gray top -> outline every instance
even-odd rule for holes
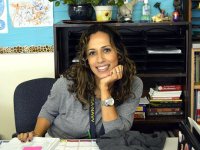
[[[76,101],[75,95],[70,93],[67,89],[68,89],[67,85],[71,83],[71,81],[69,81],[65,78],[61,77],[55,82],[53,86],[46,102],[43,106],[38,116],[45,118],[49,120],[51,124],[50,128],[48,130],[48,134],[53,137],[57,137],[66,139],[73,138],[81,138],[88,137],[88,132],[90,128],[89,115],[89,108],[83,107],[81,103],[77,99]],[[117,129],[126,131],[130,129],[132,125],[133,119],[133,112],[135,112],[137,105],[138,107],[140,97],[141,97],[143,89],[143,84],[140,78],[135,77],[132,87],[135,95],[135,99],[129,99],[122,104],[116,108],[119,116],[116,120],[107,122],[103,122],[104,128],[106,133],[112,130]],[[97,135],[98,136],[102,125],[101,112],[101,106],[100,99],[95,99],[95,120]]]

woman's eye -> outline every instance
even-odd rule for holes
[[[107,53],[111,51],[111,48],[104,48],[104,52]]]
[[[92,56],[96,54],[95,53],[94,51],[91,52],[90,53],[89,51],[88,56]]]

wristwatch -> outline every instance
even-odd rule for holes
[[[114,104],[114,99],[112,97],[105,100],[102,100],[101,103],[102,106],[113,106]]]

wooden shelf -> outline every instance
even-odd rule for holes
[[[198,85],[194,85],[194,89],[199,90],[200,90],[200,84]]]
[[[200,53],[200,48],[194,48],[192,49],[191,60],[191,106],[190,111],[191,109],[191,116],[192,118],[196,117],[193,115],[195,115],[194,110],[195,112],[195,108],[194,105],[195,107],[194,103],[195,105],[194,98],[194,90],[199,90],[200,88],[200,84],[195,83],[194,74],[195,74],[194,70],[195,72],[195,67],[194,62],[195,64],[194,60],[195,62],[195,53]]]

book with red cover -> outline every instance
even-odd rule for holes
[[[182,90],[182,86],[180,85],[159,85],[161,86],[157,86],[158,91],[177,91]]]

